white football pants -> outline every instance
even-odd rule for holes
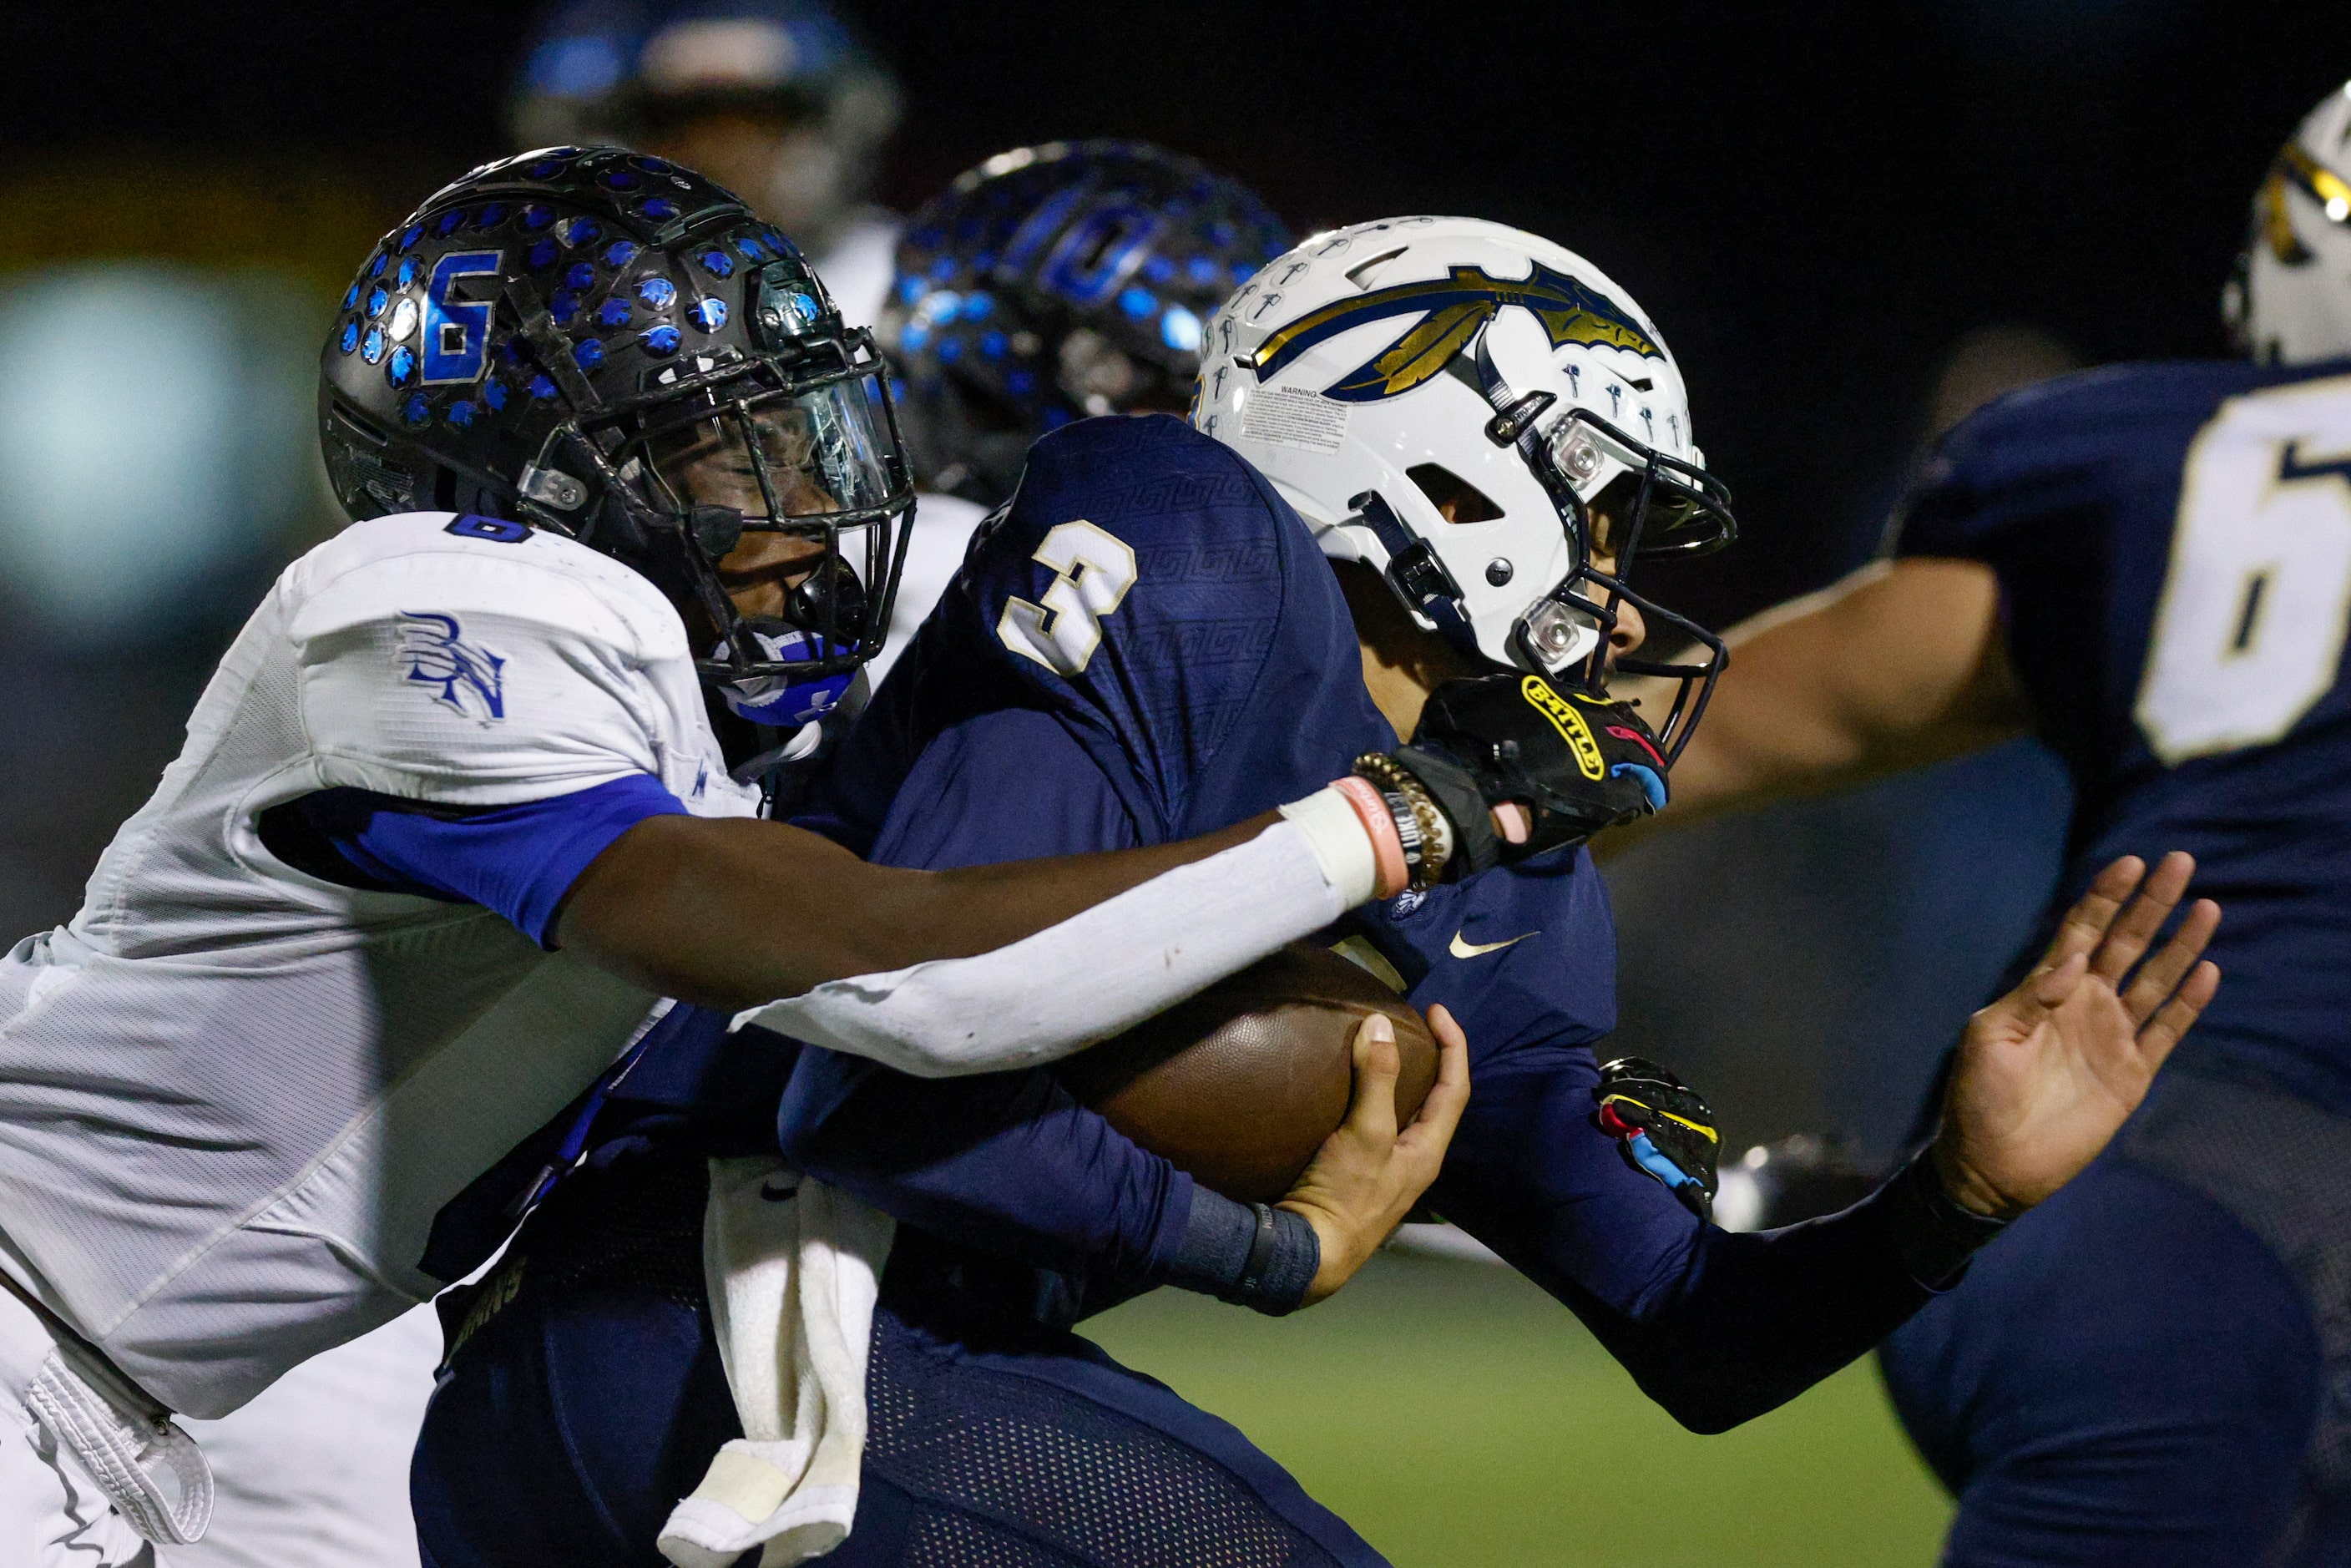
[[[202,1542],[158,1548],[163,1568],[417,1568],[420,1560],[409,1498],[409,1468],[441,1349],[440,1327],[430,1306],[419,1307],[369,1334],[301,1364],[247,1405],[223,1419],[182,1421],[204,1449],[217,1486],[214,1521]]]
[[[70,1454],[64,1453],[18,1398],[0,1399],[0,1561],[30,1568],[155,1568],[154,1547],[139,1538]]]

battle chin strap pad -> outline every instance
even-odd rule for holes
[[[1536,820],[1529,841],[1501,851],[1503,860],[1513,861],[1585,840],[1608,827],[1653,813],[1665,803],[1667,763],[1652,732],[1629,706],[1572,689],[1563,695],[1537,674],[1498,674],[1446,682],[1427,701],[1413,741],[1460,760],[1489,805],[1513,800],[1531,807]]]
[[[1708,1218],[1718,1185],[1719,1134],[1710,1105],[1669,1070],[1644,1059],[1628,1056],[1604,1064],[1594,1091],[1594,1125],[1616,1141],[1628,1165],[1667,1186],[1699,1219]]]

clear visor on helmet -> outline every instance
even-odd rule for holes
[[[667,425],[646,437],[644,457],[660,500],[679,512],[697,507],[723,507],[739,512],[745,528],[791,528],[836,526],[848,515],[893,505],[893,444],[867,377],[728,405],[689,422]]]
[[[776,387],[758,368],[711,382],[639,416],[617,470],[655,509],[684,519],[692,548],[702,558],[705,608],[721,634],[722,652],[701,663],[705,678],[732,683],[810,678],[851,671],[880,647],[912,498],[877,361]],[[748,630],[754,622],[791,628],[806,637],[763,643]]]

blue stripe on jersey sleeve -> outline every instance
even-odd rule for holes
[[[318,791],[296,802],[299,815],[374,888],[477,904],[507,918],[543,947],[550,946],[550,926],[565,895],[590,862],[627,830],[651,816],[687,813],[683,803],[656,779],[639,773],[561,796],[484,810],[460,811],[422,801],[344,787]]]

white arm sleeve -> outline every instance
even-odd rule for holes
[[[1372,852],[1362,830],[1319,812],[1332,831],[1286,820],[1241,845],[1167,873],[1014,944],[972,957],[923,963],[893,972],[840,979],[747,1014],[742,1020],[928,1078],[998,1071],[1050,1061],[1126,1030],[1281,946],[1323,927],[1373,892]]]

